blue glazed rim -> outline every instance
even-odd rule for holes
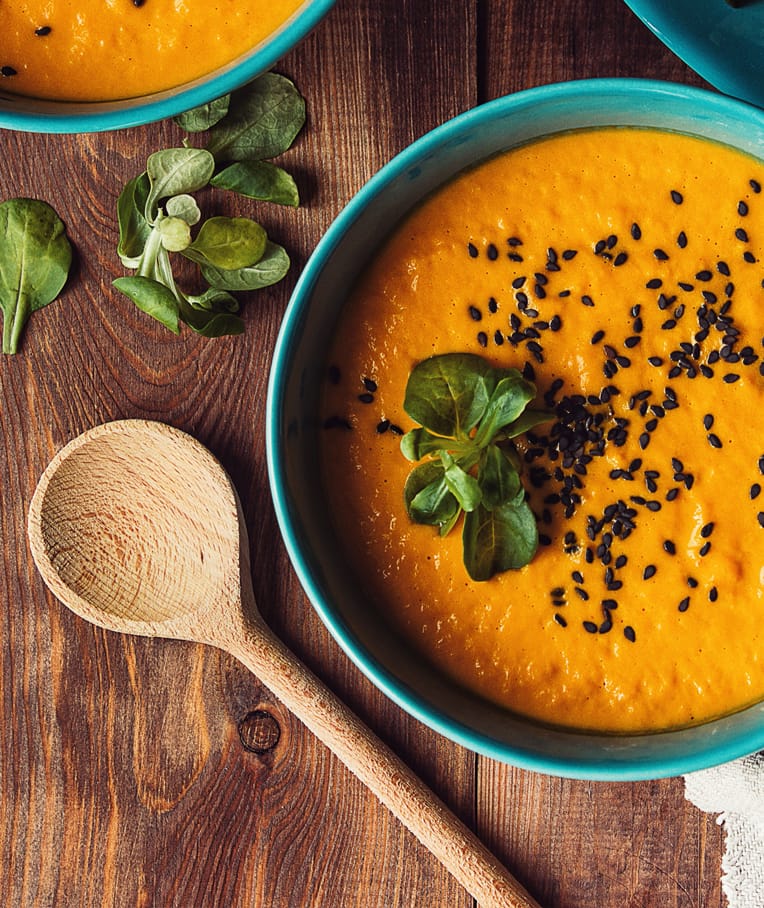
[[[691,728],[643,735],[599,735],[538,726],[526,721],[526,727],[565,743],[565,753],[544,752],[520,738],[508,740],[478,730],[443,711],[385,665],[367,647],[345,617],[333,607],[322,568],[311,554],[288,476],[289,438],[295,427],[286,421],[284,410],[293,358],[302,338],[311,299],[325,267],[352,234],[364,212],[397,181],[415,179],[444,146],[456,148],[491,123],[543,105],[562,106],[575,115],[581,101],[605,99],[612,108],[625,98],[643,112],[657,103],[663,110],[697,105],[699,121],[723,131],[727,122],[746,123],[764,143],[764,111],[704,89],[651,80],[617,78],[582,80],[537,87],[492,101],[454,118],[418,139],[377,172],[359,191],[334,220],[309,259],[295,287],[277,338],[269,379],[266,412],[266,449],[270,487],[276,516],[292,565],[310,602],[343,651],[368,679],[396,704],[430,728],[474,752],[524,769],[571,778],[610,781],[633,781],[675,776],[724,763],[764,748],[764,704],[756,704],[739,713]],[[523,142],[508,142],[506,148]]]
[[[679,58],[719,90],[748,102],[764,107],[764,53],[759,36],[764,28],[764,5],[759,1],[734,9],[721,0],[625,0],[626,4],[659,39]]]
[[[305,38],[334,5],[337,0],[308,0],[282,27],[251,51],[214,73],[182,86],[140,98],[108,102],[63,102],[39,100],[0,92],[0,128],[29,132],[57,134],[100,132],[133,127],[169,118],[216,99],[240,87],[267,70]]]

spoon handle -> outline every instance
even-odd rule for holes
[[[317,678],[313,675],[261,621],[246,626],[240,639],[231,642],[225,647],[259,678],[379,799],[442,863],[483,908],[539,908],[538,904],[479,840],[411,770],[380,740]]]

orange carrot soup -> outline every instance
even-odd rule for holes
[[[9,92],[46,99],[96,101],[130,98],[182,85],[226,65],[264,40],[298,10],[305,0],[211,0],[33,0],[0,4],[0,88]]]
[[[644,129],[613,128],[563,134],[507,152],[461,175],[429,198],[398,227],[362,276],[345,307],[328,361],[321,434],[323,476],[338,533],[373,602],[429,660],[469,689],[518,713],[555,725],[617,733],[654,731],[700,723],[764,699],[764,438],[760,429],[764,400],[764,163],[710,141]],[[550,419],[513,440],[523,484],[538,527],[538,549],[529,564],[475,582],[465,569],[461,521],[446,535],[409,519],[402,490],[414,465],[400,453],[401,437],[416,425],[402,407],[413,367],[432,355],[477,353],[494,367],[515,368],[537,387],[536,408],[546,408]]]

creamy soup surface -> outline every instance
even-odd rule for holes
[[[102,0],[29,0],[0,4],[0,90],[46,99],[96,101],[130,98],[182,85],[232,62],[278,29],[304,4],[302,0]]]
[[[361,278],[344,310],[327,364],[321,435],[323,477],[338,533],[373,602],[429,660],[477,693],[522,714],[556,725],[613,732],[650,731],[698,723],[764,699],[764,348],[764,166],[761,161],[704,140],[648,130],[609,129],[566,134],[510,151],[460,176],[417,208],[389,239]],[[401,491],[412,466],[399,452],[400,435],[414,426],[401,407],[412,366],[430,355],[451,352],[479,353],[498,366],[516,366],[538,386],[537,405],[548,407],[554,419],[519,440],[524,482],[539,526],[540,546],[531,564],[481,583],[471,581],[463,565],[460,525],[445,537],[408,519]]]

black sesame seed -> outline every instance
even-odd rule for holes
[[[583,622],[583,627],[588,633],[595,634],[598,632],[598,627],[596,623],[587,620]]]
[[[730,276],[730,271],[729,267],[725,261],[721,260],[717,262],[716,268],[719,273],[725,276]]]
[[[557,611],[554,615],[554,619],[559,626],[565,627],[567,626],[567,622],[565,618]]]
[[[688,240],[685,232],[681,231],[678,235],[676,239],[677,246],[682,249],[686,248],[688,244]]]
[[[635,240],[640,240],[642,235],[640,227],[636,222],[631,225],[630,231],[631,237]]]
[[[666,501],[671,501],[675,500],[679,493],[679,488],[671,488],[666,494]]]
[[[577,254],[577,250],[571,249],[567,249],[562,252],[562,257],[565,261],[569,261],[573,259]]]
[[[352,430],[352,426],[347,419],[337,416],[330,416],[323,423],[323,428],[328,429],[339,428],[347,430]]]
[[[703,418],[703,423],[704,427],[708,432],[712,428],[714,421],[714,416],[711,414],[706,414]]]
[[[501,330],[497,329],[494,334],[494,343],[499,346],[503,345],[504,341],[504,336]]]
[[[663,548],[666,553],[672,555],[676,554],[676,547],[673,541],[669,540],[665,540],[663,544]]]
[[[600,342],[604,338],[605,334],[605,330],[598,330],[592,335],[591,340],[591,344],[596,344]]]
[[[645,286],[648,289],[659,289],[662,285],[663,281],[659,278],[653,278],[648,280]]]
[[[490,297],[488,303],[488,308],[491,313],[496,313],[499,307],[497,301],[494,297]]]
[[[663,362],[662,358],[657,356],[651,356],[647,358],[647,362],[651,365],[655,367],[662,366]]]
[[[699,557],[705,557],[711,549],[711,542],[707,540],[699,550]]]
[[[738,215],[743,216],[747,216],[749,212],[748,206],[746,202],[742,200],[738,201],[737,211]]]
[[[361,403],[368,404],[373,403],[374,399],[373,394],[366,392],[358,395],[358,399]]]
[[[497,247],[493,243],[489,243],[486,250],[486,253],[489,260],[495,261],[498,257],[499,253]]]
[[[750,488],[749,494],[751,500],[755,500],[761,492],[761,485],[758,483],[754,483]]]
[[[723,376],[723,382],[729,384],[733,383],[739,380],[740,376],[736,373],[728,373]]]
[[[486,332],[481,331],[477,335],[477,340],[481,347],[486,347],[488,342],[488,338]]]
[[[710,602],[716,602],[718,598],[718,590],[714,585],[709,591],[708,597]]]
[[[377,424],[376,429],[377,434],[383,434],[389,430],[390,426],[390,420],[384,419]]]
[[[623,632],[625,637],[628,641],[633,643],[636,639],[636,635],[634,629],[630,626],[625,626]]]
[[[592,307],[594,306],[594,302],[590,295],[582,295],[581,301],[585,306]]]
[[[0,67],[0,76],[7,77],[11,77],[17,75],[17,70],[13,67],[9,65],[4,65]]]
[[[625,264],[628,259],[628,254],[622,251],[617,254],[613,262],[614,267],[619,267]]]
[[[480,309],[473,305],[470,305],[468,309],[469,314],[473,321],[480,321],[482,318],[482,313]]]
[[[755,179],[750,179],[748,184],[752,187],[753,192],[757,194],[761,192],[762,188],[760,183]]]
[[[697,588],[698,584],[698,583],[697,579],[691,576],[690,575],[687,579],[687,583],[689,587],[694,588],[692,589]]]
[[[467,245],[467,250],[470,257],[474,258],[478,258],[478,250],[476,246],[470,242]]]
[[[760,526],[764,527],[764,512],[760,511],[757,515],[757,519]]]
[[[554,315],[550,321],[549,326],[550,330],[554,332],[559,331],[562,326],[562,321],[559,315]]]
[[[747,233],[744,228],[737,228],[735,231],[735,238],[743,242],[748,242],[749,238]]]
[[[680,602],[677,609],[681,612],[685,612],[689,608],[690,602],[689,596],[683,598]]]
[[[45,25],[35,29],[35,35],[39,37],[43,37],[49,35],[52,30],[51,26]]]
[[[655,565],[650,564],[646,566],[643,572],[643,579],[647,580],[651,578],[656,574],[657,570]]]
[[[714,448],[718,449],[722,447],[722,443],[718,436],[714,433],[708,433],[707,439],[710,445]]]
[[[683,196],[679,191],[671,189],[670,193],[672,201],[677,205],[681,205],[683,202]]]
[[[653,254],[656,259],[660,261],[667,261],[669,258],[668,254],[661,248],[657,248],[653,250]]]
[[[377,383],[373,380],[369,378],[363,378],[363,383],[365,390],[372,393],[377,391],[378,387]]]

